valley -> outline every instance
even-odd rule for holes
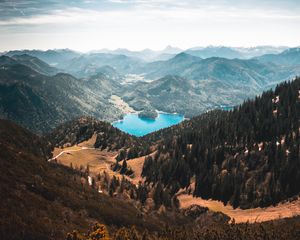
[[[49,131],[59,124],[80,116],[87,115],[111,122],[120,119],[125,113],[147,110],[152,111],[157,110],[170,113],[178,113],[188,118],[196,116],[210,110],[217,109],[221,106],[235,106],[240,104],[248,98],[252,98],[266,90],[274,87],[280,82],[294,78],[300,71],[300,66],[298,60],[300,53],[295,47],[278,53],[276,49],[274,55],[263,55],[250,58],[226,58],[217,52],[225,49],[206,49],[211,52],[211,56],[195,56],[193,51],[184,51],[175,54],[168,59],[156,61],[146,61],[133,56],[116,53],[95,53],[83,54],[70,50],[32,51],[28,50],[7,52],[0,57],[1,74],[0,79],[0,89],[4,97],[0,98],[0,117],[11,119],[40,134]],[[18,102],[18,107],[14,109],[10,102]],[[29,112],[30,116],[23,115],[22,108]],[[34,126],[31,121],[35,121]]]
[[[202,58],[182,51],[167,59],[152,62],[111,53],[96,53],[82,54],[65,51],[57,51],[57,57],[46,58],[47,52],[26,52],[27,56],[10,52],[0,57],[0,111],[1,117],[0,134],[1,194],[5,196],[1,204],[0,213],[9,220],[1,221],[0,237],[4,234],[23,236],[55,236],[60,239],[85,233],[94,224],[93,231],[104,231],[115,238],[127,236],[131,239],[138,239],[147,234],[151,236],[144,239],[195,239],[194,236],[207,236],[202,239],[210,239],[217,234],[220,239],[236,239],[242,234],[242,239],[252,239],[255,234],[271,236],[275,234],[280,239],[298,239],[300,218],[299,181],[299,126],[300,80],[296,76],[300,70],[297,60],[298,52],[292,49],[269,56],[237,59],[216,57]],[[32,209],[34,213],[29,218],[25,207]],[[40,227],[36,230],[29,227],[34,222]],[[51,64],[61,58],[65,60],[59,64]],[[43,56],[44,62],[36,57],[37,54]],[[11,228],[13,222],[20,231]],[[20,199],[24,199],[24,204],[18,205]],[[50,224],[51,234],[45,226]],[[13,208],[16,215],[11,214]]]

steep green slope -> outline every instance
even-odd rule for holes
[[[230,112],[218,111],[213,111],[194,118],[181,124],[145,137],[144,140],[153,141],[160,140],[158,151],[154,158],[148,158],[144,165],[143,174],[151,183],[160,181],[170,188],[174,194],[181,187],[188,187],[195,178],[195,188],[193,194],[207,199],[211,198],[231,204],[235,207],[239,206],[245,208],[269,206],[296,195],[300,193],[298,182],[300,181],[299,138],[300,100],[299,92],[300,88],[300,78],[291,82],[281,84],[273,91],[269,91],[251,101],[246,102]]]
[[[188,117],[192,117],[200,114],[208,110],[220,107],[221,105],[230,106],[238,105],[248,98],[252,98],[266,90],[285,80],[293,78],[300,73],[300,68],[297,66],[284,66],[261,62],[256,59],[242,60],[238,59],[212,58],[203,59],[184,53],[180,53],[170,60],[150,63],[146,65],[141,71],[147,79],[158,79],[151,82],[139,82],[124,86],[121,90],[121,94],[128,103],[137,109],[155,109],[170,112],[180,112]]]
[[[54,75],[58,73],[60,71],[57,69],[49,65],[38,58],[37,57],[33,57],[27,54],[22,54],[24,55],[16,55],[12,57],[15,60],[19,63],[29,67],[38,72],[45,75]]]
[[[45,51],[39,50],[15,50],[7,52],[5,55],[10,57],[20,55],[25,55],[23,54],[29,55],[33,57],[35,57],[43,61],[52,66],[62,69],[64,68],[66,64],[74,58],[78,57],[82,54],[81,53],[73,51],[69,49],[56,49],[52,50],[50,49]]]
[[[53,76],[49,76],[43,75],[24,65],[16,64],[4,65],[0,69],[0,117],[13,120],[39,133],[48,132],[57,125],[65,121],[84,115],[89,115],[106,120],[117,119],[120,113],[109,101],[109,97],[117,86],[109,79],[103,75],[97,75],[85,80],[77,79],[68,74],[60,73]]]

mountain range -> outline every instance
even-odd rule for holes
[[[67,120],[83,115],[92,115],[104,119],[107,115],[109,119],[113,115],[118,116],[122,113],[109,102],[109,98],[115,86],[112,82],[108,80],[104,74],[100,74],[92,76],[88,79],[84,80],[77,79],[71,75],[64,73],[58,73],[52,76],[43,75],[39,72],[45,72],[50,66],[46,64],[42,64],[37,67],[36,63],[32,68],[27,65],[20,64],[19,59],[15,59],[2,56],[0,60],[2,64],[0,70],[0,106],[1,118],[11,119],[39,133],[48,131],[55,126]],[[33,68],[39,71],[32,70]],[[23,64],[23,57],[21,62]]]
[[[191,117],[221,106],[233,106],[241,103],[248,98],[253,97],[265,90],[274,87],[282,81],[291,79],[300,73],[299,57],[300,53],[299,48],[288,49],[281,52],[283,48],[264,47],[243,50],[247,52],[280,52],[276,54],[269,54],[247,59],[233,59],[218,57],[225,53],[239,50],[236,49],[221,47],[210,47],[206,48],[198,48],[179,53],[167,60],[148,62],[139,58],[137,54],[132,54],[128,51],[120,49],[112,52],[93,52],[85,54],[66,49],[42,51],[36,50],[10,51],[0,57],[2,94],[0,98],[1,117],[13,120],[37,132],[44,132],[67,120],[83,115],[90,115],[105,120],[113,121],[118,119],[124,112],[109,99],[113,94],[120,97],[136,110],[147,109],[182,113],[187,117]],[[160,53],[175,54],[181,50],[169,47]],[[191,51],[203,51],[211,55],[193,56]],[[129,76],[137,76],[135,81],[126,81]],[[35,126],[32,125],[34,119]]]

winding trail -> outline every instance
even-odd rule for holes
[[[75,152],[85,150],[96,150],[96,148],[84,147],[79,148],[81,149],[76,149],[64,150],[54,157],[49,159],[48,158],[48,162],[54,161],[55,160],[62,155],[66,153]]]

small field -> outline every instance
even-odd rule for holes
[[[94,144],[96,140],[96,136],[95,135],[89,140],[81,143],[75,146],[64,148],[55,148],[53,154],[54,158],[56,158],[59,163],[69,167],[71,166],[74,168],[80,168],[81,166],[85,168],[88,166],[92,175],[96,175],[101,172],[106,171],[111,175],[115,175],[117,174],[110,169],[110,165],[115,162],[115,157],[117,154],[117,152],[113,152],[103,151],[94,148]]]

